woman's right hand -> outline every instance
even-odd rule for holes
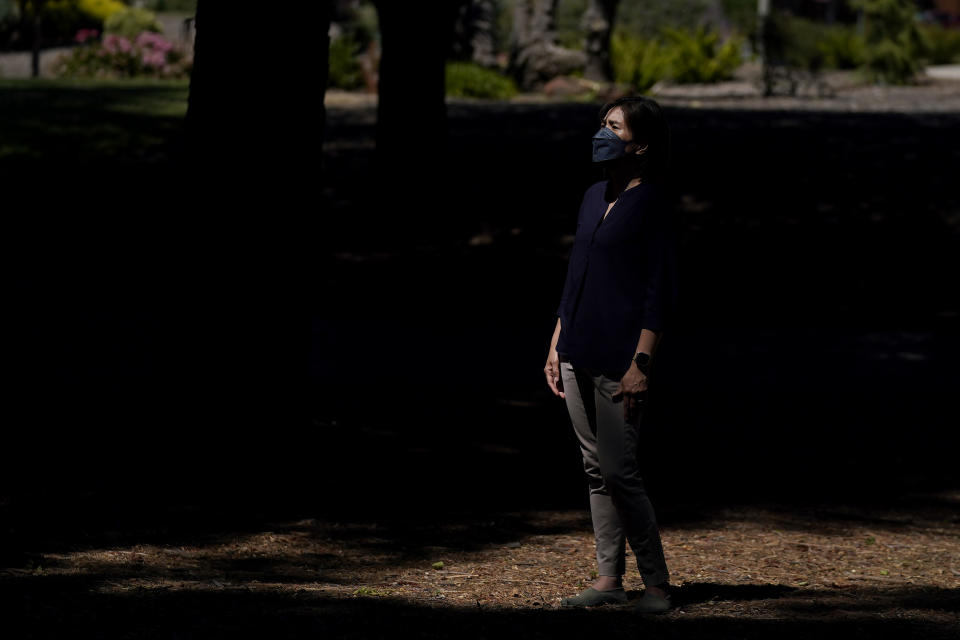
[[[560,373],[560,365],[558,353],[555,348],[550,348],[544,370],[548,385],[555,395],[565,399],[565,395],[563,388],[562,377]]]

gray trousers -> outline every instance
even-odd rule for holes
[[[638,568],[645,586],[654,586],[670,581],[656,518],[641,476],[636,453],[644,409],[642,404],[630,422],[624,420],[622,396],[615,401],[612,397],[618,386],[621,376],[611,377],[599,371],[573,366],[570,362],[562,361],[560,367],[567,408],[582,450],[584,468],[588,480],[590,508],[595,535],[599,576],[622,576],[625,572],[625,541],[629,541],[636,558]]]

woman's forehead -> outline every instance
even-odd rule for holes
[[[620,121],[621,122],[623,121],[623,117],[622,110],[620,106],[616,106],[608,111],[605,117],[606,120]]]

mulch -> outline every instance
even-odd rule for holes
[[[606,622],[623,635],[642,626],[656,637],[763,637],[772,632],[791,638],[819,634],[853,637],[884,637],[891,632],[953,638],[960,627],[960,492],[948,491],[933,495],[907,496],[885,508],[826,506],[785,507],[773,504],[713,509],[690,523],[667,516],[661,527],[676,607],[652,621],[631,614],[632,603],[580,611],[563,610],[558,601],[590,585],[597,565],[588,512],[555,510],[490,513],[453,512],[418,523],[416,518],[346,520],[331,518],[278,521],[256,532],[224,531],[206,544],[120,544],[38,554],[31,566],[0,570],[5,597],[36,631],[68,627],[123,632],[123,637],[190,637],[271,630],[280,636],[319,631],[342,637],[389,637],[401,626],[424,637],[481,637],[571,632]],[[623,582],[631,601],[642,595],[642,585],[628,549],[628,572]]]

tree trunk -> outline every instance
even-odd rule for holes
[[[614,23],[616,10],[619,0],[589,0],[588,6],[583,17],[582,26],[586,34],[585,43],[585,48],[587,56],[584,77],[597,82],[607,82],[612,80],[612,70],[610,62],[610,37]]]
[[[514,21],[511,48],[511,57],[510,68],[521,87],[528,91],[538,90],[551,78],[569,73],[586,65],[586,56],[583,52],[564,49],[556,44],[555,19],[558,0],[516,0],[514,7]]]
[[[281,428],[302,419],[308,335],[302,324],[310,290],[304,278],[311,277],[304,261],[322,249],[323,234],[308,226],[308,221],[321,218],[317,188],[324,116],[322,105],[326,71],[317,72],[317,63],[326,70],[327,46],[318,53],[316,29],[329,30],[330,0],[298,7],[296,14],[281,9],[269,15],[237,10],[228,3],[200,0],[197,8],[194,59],[185,124],[186,143],[176,187],[189,191],[189,200],[182,205],[191,212],[171,264],[178,281],[176,326],[166,363],[198,405],[212,423]],[[282,434],[275,433],[263,443],[281,442]]]
[[[438,190],[446,185],[444,178],[447,136],[445,90],[445,63],[451,49],[453,26],[462,0],[431,0],[418,3],[416,12],[407,5],[393,0],[378,0],[375,4],[378,12],[382,48],[379,76],[374,180],[377,185],[376,195],[381,199],[371,209],[384,215],[379,228],[384,237],[396,239],[395,234],[429,234],[436,224],[440,224],[445,198]],[[417,216],[412,219],[396,215],[398,202],[416,203]]]

